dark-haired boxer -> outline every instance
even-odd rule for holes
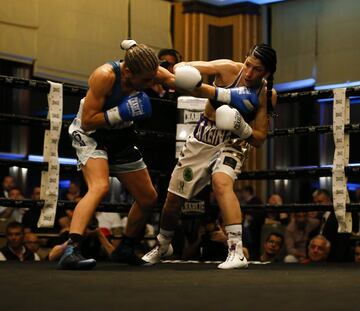
[[[199,70],[201,74],[210,75],[215,75],[216,99],[222,102],[230,102],[230,106],[222,105],[215,101],[209,102],[192,135],[188,138],[180,155],[178,163],[173,172],[169,185],[167,198],[163,209],[157,246],[141,258],[150,264],[156,263],[172,254],[171,240],[174,234],[174,229],[178,221],[180,209],[185,199],[189,199],[197,194],[208,183],[211,177],[213,190],[220,209],[228,239],[228,258],[217,267],[221,269],[246,268],[248,264],[242,249],[242,235],[241,214],[239,202],[233,190],[233,184],[246,158],[250,144],[254,146],[260,146],[266,138],[268,127],[268,117],[276,100],[276,92],[272,89],[277,60],[275,51],[265,43],[252,46],[243,64],[229,60],[197,61],[186,63]],[[232,98],[236,94],[250,92],[258,98],[258,102],[252,98]],[[181,62],[175,69],[175,77],[181,66]],[[194,89],[193,95],[198,96],[198,89]],[[253,121],[252,127],[247,123]]]

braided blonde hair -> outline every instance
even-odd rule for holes
[[[152,49],[143,44],[138,44],[133,40],[123,40],[120,47],[126,51],[124,60],[125,64],[133,74],[139,74],[147,72],[151,72],[157,70],[158,66],[159,66],[159,62],[158,58]]]

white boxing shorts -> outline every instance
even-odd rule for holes
[[[127,122],[122,124],[121,128],[99,129],[95,131],[84,131],[81,126],[81,118],[83,103],[82,99],[78,114],[71,124],[68,131],[72,140],[72,145],[76,152],[78,163],[78,169],[80,170],[82,166],[86,165],[89,158],[102,158],[108,160],[110,172],[115,173],[122,173],[140,170],[146,168],[146,164],[144,162],[141,154],[134,142],[136,135],[132,126],[132,122]]]
[[[219,172],[225,173],[235,180],[240,172],[249,152],[250,146],[247,142],[239,140],[238,138],[231,138],[231,132],[226,133],[222,130],[217,129],[214,123],[202,117],[194,131],[187,140],[182,150],[177,164],[173,171],[169,185],[168,191],[186,199],[190,199],[200,192],[210,182],[212,174]],[[216,145],[210,144],[215,141]]]

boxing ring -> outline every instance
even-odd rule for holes
[[[0,263],[1,284],[1,310],[18,310],[32,307],[41,310],[51,310],[56,311],[85,309],[90,311],[94,310],[174,310],[178,311],[189,310],[209,310],[213,311],[224,310],[234,311],[243,310],[276,310],[283,311],[291,309],[296,311],[311,310],[325,311],[340,310],[354,310],[358,304],[360,269],[353,264],[300,265],[288,264],[252,265],[246,270],[217,270],[215,264],[161,264],[151,267],[132,267],[124,265],[99,263],[96,269],[91,271],[56,271],[56,265],[48,263]]]
[[[112,309],[119,308],[135,310],[153,309],[168,310],[192,310],[196,309],[217,310],[237,310],[241,308],[254,309],[267,308],[281,310],[346,310],[357,306],[360,289],[360,268],[353,263],[341,264],[327,263],[314,265],[250,263],[248,270],[217,271],[215,262],[205,262],[164,262],[152,267],[132,267],[125,265],[109,263],[99,263],[96,269],[91,271],[57,271],[55,263],[20,263],[0,262],[1,283],[0,288],[1,295],[0,304],[2,310],[18,310],[22,308],[29,308],[30,304],[39,309],[62,310],[75,310],[84,307],[88,310]],[[268,133],[269,140],[284,136],[323,134],[333,133],[335,141],[334,164],[330,167],[314,167],[306,169],[290,169],[243,172],[237,177],[242,180],[263,180],[329,177],[333,176],[334,205],[302,204],[284,204],[280,206],[260,205],[242,206],[243,212],[259,209],[269,212],[330,211],[334,209],[339,221],[340,232],[349,232],[349,212],[359,211],[360,204],[350,203],[346,188],[346,177],[359,175],[360,165],[349,165],[349,134],[360,131],[360,124],[349,124],[349,96],[360,94],[360,86],[336,91],[318,91],[283,94],[279,96],[279,101],[285,102],[300,98],[334,98],[335,116],[333,125],[276,129]],[[56,168],[57,155],[46,156],[46,148],[52,144],[48,141],[44,143],[44,162],[21,160],[0,159],[0,166],[15,166],[37,170],[50,175],[56,169],[57,174],[75,174],[75,166],[61,164]],[[0,205],[11,207],[44,208],[74,208],[76,203],[54,199],[54,189],[45,188],[49,177],[44,177],[46,181],[42,182],[41,200],[13,200],[1,198]],[[52,120],[34,117],[0,113],[0,122],[8,124],[27,126],[37,126],[51,132],[54,125]],[[25,88],[49,94],[51,84],[48,82],[0,76],[0,85],[6,87]],[[130,205],[102,203],[97,210],[125,213],[129,211]],[[175,143],[174,135],[149,131],[138,131],[142,137],[164,138]],[[62,89],[63,94],[78,95],[85,95],[86,89],[63,84]],[[63,121],[56,130],[59,135],[64,135],[69,124]],[[160,204],[153,212],[161,212]]]

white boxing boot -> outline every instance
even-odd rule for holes
[[[171,240],[173,235],[173,231],[167,231],[163,229],[160,229],[160,233],[157,236],[157,243],[155,247],[150,251],[142,257],[142,260],[146,262],[148,265],[152,265],[157,263],[172,256],[173,252],[173,248],[171,244]]]
[[[159,245],[157,245],[150,251],[142,257],[142,260],[145,261],[148,265],[152,265],[158,263],[162,260],[164,260],[172,256],[173,252],[173,248],[171,244],[168,245],[168,246],[164,248],[163,246]]]
[[[226,260],[220,264],[218,266],[219,269],[229,269],[246,268],[248,267],[248,263],[246,258],[243,253],[242,244],[242,242],[238,240],[232,240],[230,239],[227,241],[228,245],[228,255]]]

